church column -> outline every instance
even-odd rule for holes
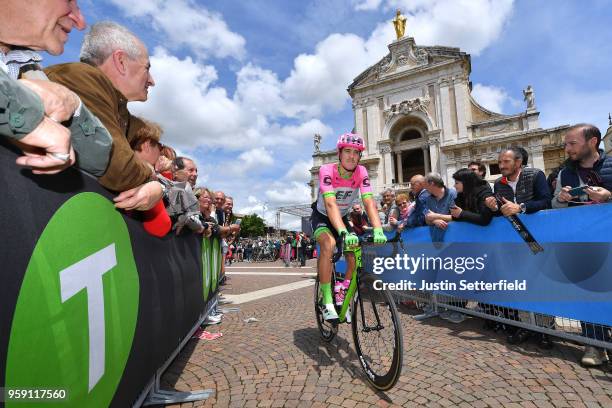
[[[430,155],[429,150],[429,146],[426,144],[421,147],[423,152],[424,158],[425,175],[426,174],[430,172],[431,172]]]
[[[451,97],[449,89],[450,85],[448,79],[444,78],[439,79],[440,105],[441,114],[440,127],[442,130],[442,135],[445,141],[450,141],[454,140],[456,136],[453,133],[453,122],[451,112]]]
[[[469,90],[468,89],[468,78],[463,76],[458,76],[454,81],[456,116],[458,138],[465,139],[468,137],[467,132],[467,120],[466,116]]]
[[[439,160],[440,152],[439,139],[433,138],[428,141],[429,147],[431,172],[440,173]]]
[[[396,160],[398,171],[398,178],[397,182],[401,184],[402,182],[403,184],[403,171],[402,156],[402,152],[397,152],[396,155]]]
[[[382,157],[383,171],[383,182],[384,188],[389,187],[392,183],[393,176],[394,170],[390,143],[379,143],[379,151]]]
[[[531,159],[532,164],[531,162],[532,167],[545,171],[545,164],[542,145],[540,144],[536,144],[538,145],[533,146],[530,159]]]

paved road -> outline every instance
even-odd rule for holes
[[[342,325],[338,336],[330,345],[320,341],[312,306],[314,268],[283,268],[278,264],[241,264],[228,268],[229,280],[222,294],[240,302],[238,312],[226,314],[222,324],[208,327],[207,331],[224,333],[222,337],[213,341],[191,340],[163,377],[162,387],[180,390],[215,389],[215,396],[206,401],[185,404],[181,406],[250,407],[385,407],[389,406],[468,407],[612,407],[612,364],[601,369],[584,369],[577,362],[582,354],[582,347],[559,340],[552,351],[542,351],[532,343],[516,346],[506,345],[503,335],[483,330],[481,320],[472,317],[458,325],[435,318],[419,323],[411,318],[416,311],[401,307],[401,316],[404,333],[404,364],[402,375],[394,389],[385,393],[374,391],[367,386],[353,348],[350,326]],[[258,322],[244,323],[248,317],[258,318]]]

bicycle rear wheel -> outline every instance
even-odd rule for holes
[[[379,390],[388,390],[394,386],[401,374],[403,355],[403,348],[401,322],[392,298],[389,292],[385,290],[380,291],[374,290],[370,280],[367,280],[371,283],[359,282],[359,291],[355,298],[352,313],[352,332],[357,355],[368,380],[372,386]]]
[[[322,295],[319,289],[320,283],[317,275],[314,292],[314,302],[315,314],[317,322],[318,327],[321,335],[324,341],[329,342],[334,338],[337,332],[337,325],[324,320],[321,309],[323,305],[322,300]]]

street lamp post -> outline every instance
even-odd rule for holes
[[[262,213],[264,225],[266,232],[266,239],[269,239],[269,235],[267,231],[267,226],[265,216],[265,212],[268,207],[269,202],[264,202],[262,206]]]
[[[266,223],[265,218],[265,214],[266,210],[268,207],[269,202],[264,202],[262,205],[262,216],[264,221],[264,225]]]

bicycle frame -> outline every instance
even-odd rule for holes
[[[358,276],[362,266],[361,259],[361,244],[348,251],[343,252],[352,252],[355,257],[355,269],[352,274],[351,279],[348,290],[339,313],[339,322],[343,324],[346,320],[346,313],[351,303],[356,292],[358,292]],[[334,266],[334,274],[335,272],[335,264]]]
[[[361,301],[358,291],[359,276],[362,270],[362,246],[365,241],[360,241],[359,244],[349,249],[344,249],[342,237],[338,243],[339,256],[343,253],[352,252],[355,257],[355,267],[351,277],[351,281],[341,308],[340,312],[338,313],[339,317],[339,323],[343,323],[346,322],[346,313],[352,301],[355,294],[357,294],[359,301]],[[399,233],[396,233],[395,237],[388,241],[389,242],[399,241],[401,244],[401,238]],[[335,264],[339,258],[335,256],[332,261],[334,268],[333,272],[335,275]],[[377,320],[377,327],[381,325],[375,309],[375,313]],[[365,322],[363,322],[363,323],[365,327]]]

